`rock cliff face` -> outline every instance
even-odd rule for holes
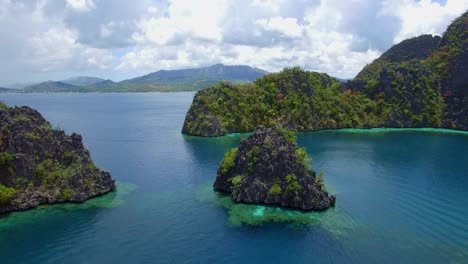
[[[115,189],[115,183],[110,174],[96,167],[90,157],[89,153],[83,146],[81,136],[77,134],[67,135],[61,130],[52,129],[50,124],[35,110],[28,107],[17,107],[9,108],[0,101],[0,214],[6,212],[30,209],[42,204],[50,204],[68,202],[82,202],[87,199],[107,193]]]
[[[295,140],[291,134],[273,129],[257,127],[253,135],[246,140],[241,142],[239,148],[230,150],[225,156],[217,173],[217,177],[214,183],[214,189],[229,194],[237,202],[266,204],[277,205],[305,210],[324,210],[335,204],[335,196],[330,196],[325,189],[322,175],[318,175],[310,169],[309,161],[305,150],[297,147]]]
[[[361,93],[374,100],[381,98],[392,104],[408,105],[407,110],[398,114],[404,117],[396,122],[406,127],[415,127],[424,126],[439,127],[468,130],[468,70],[468,11],[454,21],[453,21],[441,38],[436,36],[425,35],[407,40],[396,45],[372,63],[368,65],[350,82],[346,85],[346,89]],[[413,120],[408,120],[407,113],[415,114],[422,113],[428,113],[428,109],[438,109],[431,114],[439,116],[437,122],[432,122],[431,118],[417,118]]]

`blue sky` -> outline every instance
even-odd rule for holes
[[[10,83],[65,79],[72,76],[94,76],[119,80],[144,74],[162,69],[175,69],[206,66],[218,63],[231,65],[245,64],[273,71],[292,66],[300,66],[309,70],[324,72],[343,78],[352,78],[364,66],[394,44],[404,39],[427,33],[440,35],[451,21],[468,9],[468,0],[349,0],[167,0],[163,1],[145,0],[135,1],[119,0],[0,0],[0,33],[3,37],[0,43],[0,85],[5,86]]]

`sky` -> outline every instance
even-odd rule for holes
[[[228,65],[248,65],[271,71],[278,71],[286,67],[300,66],[308,70],[323,72],[342,78],[352,78],[365,66],[393,45],[405,39],[423,34],[442,34],[451,22],[468,9],[468,0],[249,0],[58,0],[0,0],[0,85],[64,79],[75,76],[94,76],[118,81],[163,69],[195,68],[220,63]]]

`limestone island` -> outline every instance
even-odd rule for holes
[[[83,202],[88,199],[113,191],[116,187],[115,182],[109,173],[96,167],[92,160],[88,151],[83,145],[81,136],[74,133],[70,136],[61,130],[53,129],[49,122],[45,120],[39,112],[28,107],[15,107],[9,108],[0,101],[0,215],[7,212],[31,209],[43,204],[52,204],[68,202]]]
[[[182,133],[197,136],[222,136],[230,133],[251,132],[257,125],[272,126],[278,124],[293,131],[311,131],[327,129],[356,128],[444,128],[468,131],[468,11],[450,25],[442,37],[429,35],[425,35],[405,40],[389,49],[382,56],[363,68],[355,78],[345,83],[324,73],[311,72],[298,68],[289,68],[277,73],[268,74],[252,83],[244,84],[235,84],[224,82],[197,92],[184,121]]]
[[[266,128],[258,126],[255,130],[253,135],[246,140],[241,141],[240,146],[227,152],[217,172],[217,176],[214,185],[214,189],[231,195],[232,199],[237,202],[261,204],[276,205],[310,211],[319,211],[327,209],[335,204],[335,196],[329,195],[325,188],[322,174],[316,174],[310,167],[310,161],[305,149],[297,146],[295,134],[275,128]]]

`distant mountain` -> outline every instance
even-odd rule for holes
[[[217,64],[209,67],[177,70],[162,70],[139,77],[118,82],[92,77],[76,77],[57,82],[51,81],[41,83],[25,87],[20,91],[25,92],[128,92],[177,91],[197,91],[218,83],[221,81],[229,81],[235,83],[244,83],[251,82],[269,73],[261,69],[243,65],[231,66]]]
[[[96,83],[92,85],[84,86],[76,86],[68,90],[68,92],[126,92],[125,90],[121,89],[119,85],[115,82],[111,80],[103,80],[103,81]]]
[[[13,89],[8,88],[0,87],[0,93],[7,92],[15,92],[15,90]]]
[[[40,83],[38,82],[32,82],[28,83],[16,83],[5,85],[6,88],[13,89],[22,89],[26,87],[34,85]]]
[[[87,86],[97,84],[102,82],[106,80],[100,78],[94,77],[78,76],[80,77],[74,77],[63,80],[60,82],[64,83],[77,86]]]
[[[58,81],[59,82],[53,81],[48,81],[44,82],[26,87],[21,90],[23,92],[67,92],[69,89],[77,87],[77,86]]]
[[[98,78],[92,77],[76,77],[61,81],[50,81],[44,82],[26,87],[20,90],[16,90],[14,91],[29,92],[35,92],[39,93],[44,92],[96,92],[108,87],[112,86],[116,83],[111,80],[106,80]],[[83,83],[92,83],[87,85]],[[74,82],[76,84],[70,84]]]
[[[176,90],[197,91],[222,81],[231,81],[237,83],[242,83],[251,82],[267,74],[268,72],[261,69],[243,65],[233,66],[229,66],[221,64],[218,64],[207,67],[190,69],[174,70],[162,70],[139,77],[123,81],[120,83],[126,86],[144,88],[142,87],[152,88],[156,90]]]

